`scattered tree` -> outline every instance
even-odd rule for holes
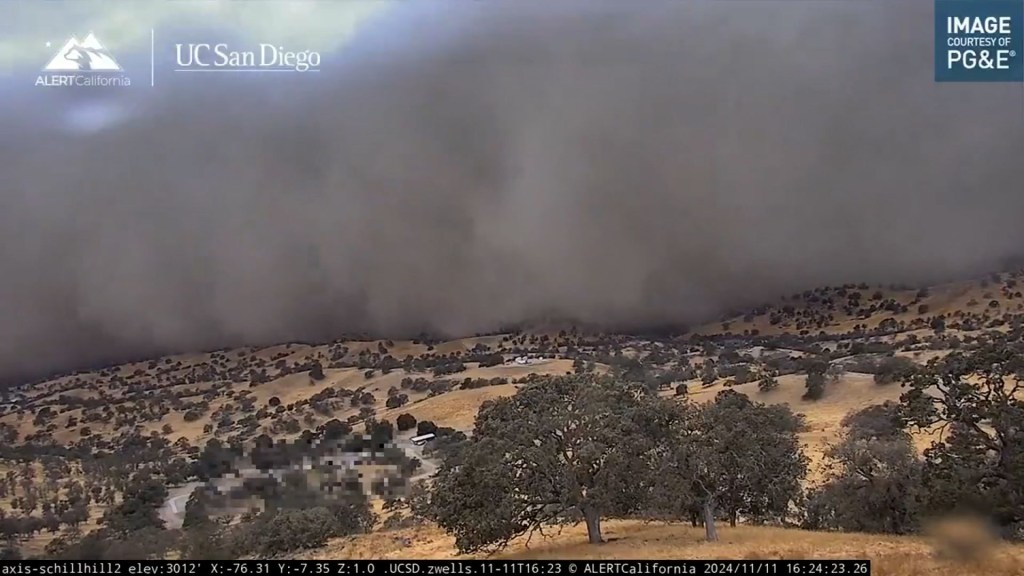
[[[325,379],[326,377],[323,370],[323,366],[318,362],[314,362],[311,367],[309,373],[310,378],[316,381],[320,381]]]
[[[1024,525],[1024,429],[1024,346],[993,342],[968,353],[956,351],[944,358],[931,361],[927,366],[904,377],[904,385],[909,389],[901,396],[901,415],[912,427],[940,430],[940,440],[925,452],[924,474],[930,509],[937,512],[979,512],[988,515],[1010,533],[1020,533]]]
[[[407,413],[403,413],[397,417],[396,424],[398,431],[405,431],[410,430],[416,427],[417,421],[415,417]]]
[[[484,403],[478,415],[472,438],[462,445],[456,464],[446,459],[437,474],[426,515],[454,535],[460,553],[500,549],[517,536],[542,529],[546,524],[585,521],[590,543],[602,542],[600,519],[608,514],[625,514],[636,509],[649,488],[650,468],[647,456],[655,446],[658,411],[668,404],[643,393],[643,388],[588,374],[545,379],[523,388],[514,396]]]
[[[870,407],[847,416],[842,422],[846,430],[840,442],[826,450],[827,480],[824,485],[812,491],[808,498],[805,526],[814,529],[838,529],[850,531],[904,534],[915,531],[919,527],[922,510],[922,467],[910,436],[900,428],[897,407],[891,403]]]
[[[808,461],[801,451],[797,435],[802,423],[785,405],[768,406],[751,401],[747,396],[730,390],[719,392],[713,402],[704,405],[683,407],[672,425],[672,435],[658,473],[658,499],[668,503],[667,510],[682,514],[697,508],[702,512],[707,541],[718,540],[715,520],[721,511],[734,526],[740,515],[764,519],[769,518],[784,519],[801,494],[801,482],[806,474]]]
[[[762,392],[768,392],[777,388],[779,385],[776,372],[772,370],[763,370],[758,381],[758,389]]]
[[[429,434],[436,433],[438,428],[432,421],[424,420],[417,423],[417,435],[424,435]]]
[[[806,390],[802,397],[805,400],[820,400],[824,395],[826,380],[824,372],[809,372],[806,377],[805,384]]]

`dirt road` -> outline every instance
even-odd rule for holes
[[[158,514],[164,520],[166,529],[180,529],[183,523],[187,501],[195,489],[203,485],[203,482],[191,482],[181,486],[168,489],[168,496]]]
[[[191,482],[184,485],[168,489],[168,496],[158,513],[164,521],[167,529],[181,529],[184,520],[187,501],[195,489],[204,484],[200,482]],[[417,481],[429,478],[437,471],[438,466],[437,462],[424,456],[423,451],[423,446],[416,446],[406,438],[397,438],[393,442],[405,452],[407,456],[417,458],[420,462],[420,468],[410,481]]]
[[[423,451],[423,446],[418,446],[409,441],[409,439],[395,439],[395,444],[404,450],[407,456],[417,458],[420,462],[420,469],[409,481],[415,481],[422,480],[430,477],[437,471],[438,465],[435,461],[424,456]]]

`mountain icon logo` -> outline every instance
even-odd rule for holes
[[[73,36],[69,39],[45,67],[43,71],[58,72],[117,72],[122,71],[121,67],[110,53],[91,31],[83,41],[79,41],[77,37]]]

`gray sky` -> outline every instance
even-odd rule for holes
[[[45,18],[23,1],[0,33],[0,295],[0,374],[8,379],[156,353],[336,336],[361,330],[396,337],[423,330],[461,335],[533,318],[565,317],[617,327],[697,321],[794,290],[850,281],[913,282],[975,272],[1022,253],[1024,96],[1021,85],[936,85],[932,69],[931,2],[571,2],[450,2],[315,2],[285,15],[283,2],[214,9],[173,3],[48,4]],[[324,51],[319,74],[172,74],[166,59],[178,41],[268,42]],[[82,89],[32,86],[55,45],[94,30],[132,77],[132,88]],[[149,87],[149,28],[160,38],[156,87]]]

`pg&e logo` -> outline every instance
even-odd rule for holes
[[[1024,82],[1024,0],[935,0],[935,79],[939,82]]]

